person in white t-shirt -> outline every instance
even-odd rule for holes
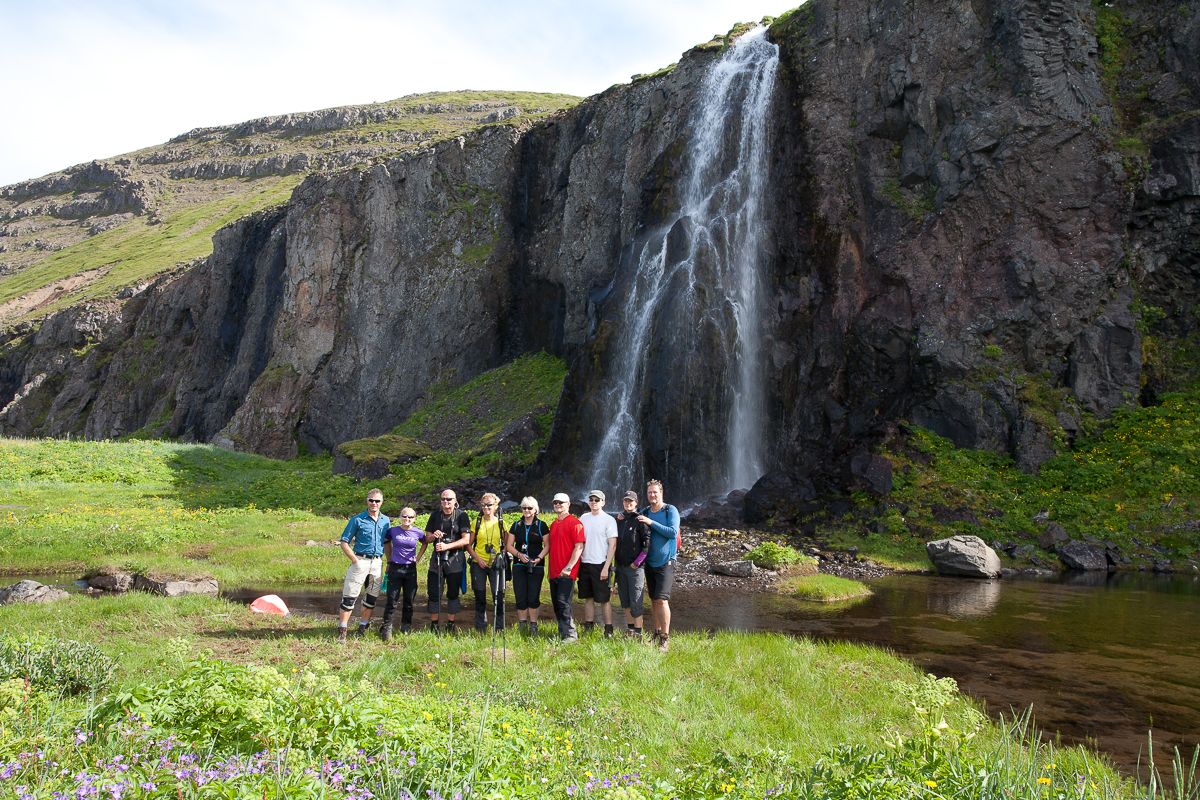
[[[585,601],[584,618],[584,632],[590,631],[595,626],[595,604],[601,603],[606,638],[611,638],[613,634],[610,576],[617,543],[618,533],[616,520],[604,511],[605,497],[603,491],[593,490],[588,493],[589,512],[581,516],[585,538],[579,573],[578,596]]]

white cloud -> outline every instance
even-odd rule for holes
[[[417,92],[464,89],[511,89],[588,95],[677,60],[684,50],[730,28],[733,23],[783,13],[796,0],[758,0],[753,3],[718,0],[586,3],[539,0],[504,2],[457,0],[438,4],[379,0],[344,0],[334,3],[311,0],[195,0],[185,3],[162,3],[155,0],[79,0],[75,2],[0,0],[8,75],[4,83],[6,122],[0,128],[0,186],[96,158],[108,157],[158,143],[194,127],[230,123],[271,114],[390,99]]]

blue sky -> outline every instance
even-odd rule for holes
[[[423,2],[367,0],[192,0],[188,2],[120,0],[0,0],[0,47],[4,53],[4,124],[0,126],[0,186],[38,176],[84,161],[117,155],[161,142],[195,127],[231,123],[271,114],[393,99],[408,94],[437,90],[502,89],[591,94],[676,61],[683,51],[741,22],[779,14],[798,4],[798,0],[623,0],[595,3],[548,0]]]

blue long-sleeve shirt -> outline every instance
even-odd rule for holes
[[[341,541],[351,544],[356,555],[370,557],[383,556],[384,539],[390,526],[390,519],[381,513],[377,520],[372,520],[367,510],[349,519],[341,537]]]
[[[673,505],[665,504],[659,512],[653,512],[647,507],[641,513],[650,519],[651,538],[650,549],[645,563],[649,566],[657,568],[662,567],[677,556],[677,538],[680,526],[680,516],[678,511]]]

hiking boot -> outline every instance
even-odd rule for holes
[[[562,641],[564,643],[571,643],[578,642],[579,638],[577,633],[572,632],[563,638]]]
[[[369,628],[369,623],[366,624],[360,623],[357,628],[355,634],[356,637],[361,638],[365,636]]]
[[[607,623],[604,627],[604,636],[607,640],[613,638],[614,632],[613,625]]]
[[[338,643],[343,644],[347,644],[347,628],[343,626],[339,626],[337,635],[337,639]]]
[[[486,624],[481,625],[476,625],[474,629],[476,634],[482,635],[486,633],[487,629]]]
[[[530,638],[536,638],[538,634],[538,622],[530,622],[529,625],[529,634]]]
[[[669,651],[669,636],[662,636],[659,641],[658,648],[659,652],[665,653]]]
[[[429,631],[435,635],[440,636],[441,631],[440,630],[438,621],[431,621],[429,624]]]
[[[519,623],[518,634],[529,636],[529,622],[526,620],[520,620]]]
[[[411,633],[411,624],[402,624],[401,629],[401,634],[407,635]]]
[[[457,636],[457,630],[456,626],[455,621],[452,620],[448,621],[445,630],[451,636]]]
[[[392,639],[392,626],[390,623],[382,626],[380,630],[380,639],[384,642],[390,642]]]
[[[595,626],[595,621],[586,621],[585,619],[583,626],[583,633],[587,634],[591,633]]]

